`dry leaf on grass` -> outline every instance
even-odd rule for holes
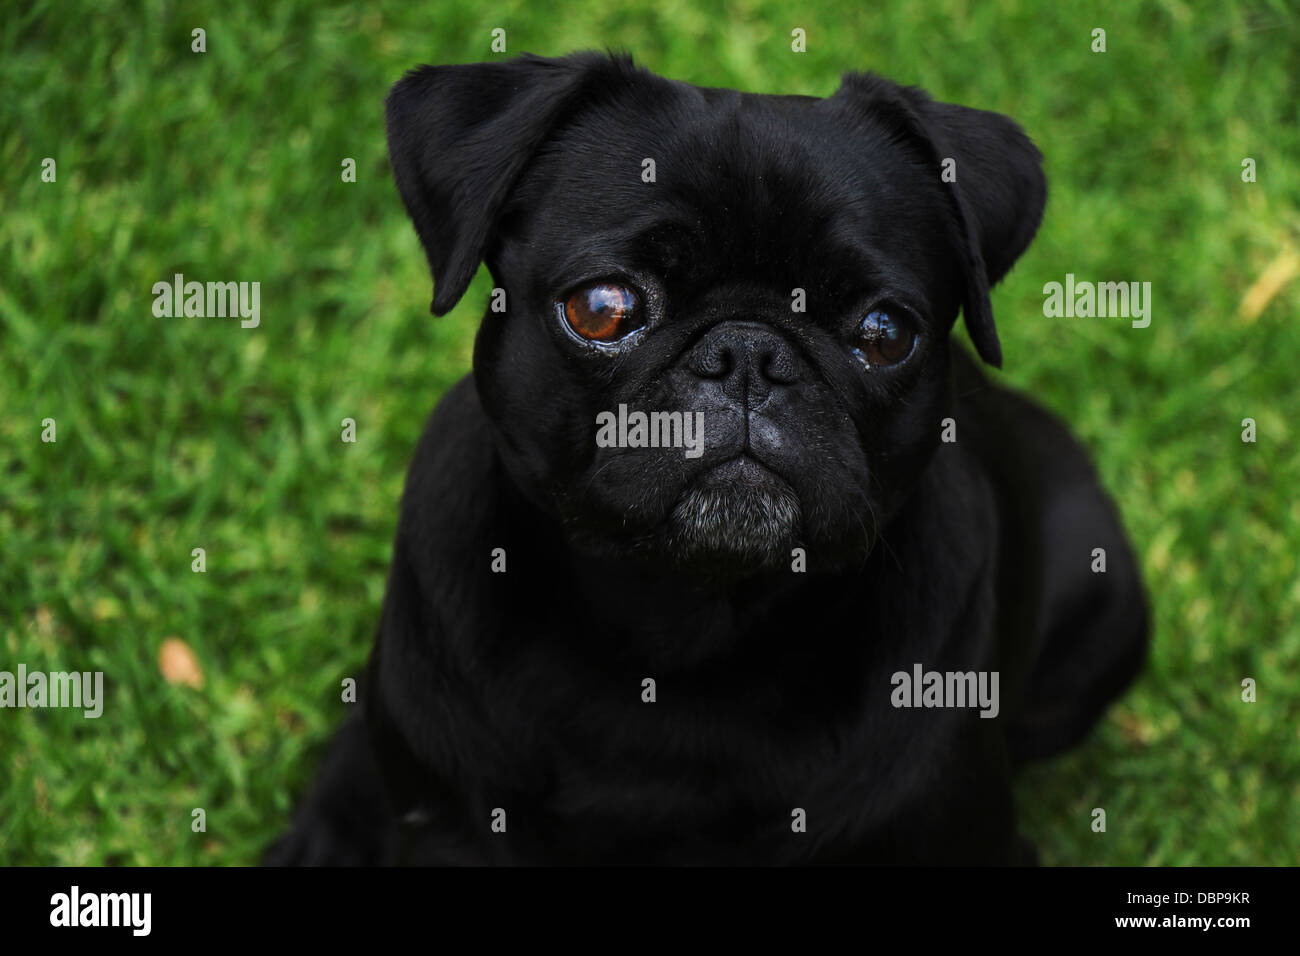
[[[204,676],[202,668],[192,649],[183,641],[177,638],[168,638],[161,645],[158,656],[158,664],[159,670],[165,681],[173,686],[182,685],[198,689],[204,685]]]

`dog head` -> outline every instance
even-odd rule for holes
[[[561,521],[574,545],[590,553],[632,554],[654,564],[727,577],[777,567],[803,546],[822,569],[861,561],[932,455],[949,398],[949,333],[960,310],[978,355],[995,366],[1002,360],[988,292],[1027,246],[1041,218],[1046,192],[1039,153],[1017,125],[1002,115],[942,103],[873,75],[850,73],[830,98],[749,94],[670,81],[636,67],[625,57],[591,54],[417,69],[398,82],[387,100],[387,134],[397,186],[426,252],[434,280],[433,313],[441,315],[456,305],[484,260],[496,285],[475,346],[475,380],[507,470],[528,499]]]

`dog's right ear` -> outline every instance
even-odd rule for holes
[[[1017,123],[1002,114],[934,101],[922,89],[900,86],[872,73],[847,73],[838,91],[828,101],[853,105],[857,114],[893,126],[899,138],[913,141],[936,171],[946,158],[956,160],[960,173],[947,188],[965,282],[963,309],[966,327],[980,357],[993,366],[1001,367],[1001,348],[994,322],[989,289],[1007,272],[1031,241],[1041,221],[1048,192],[1039,151]]]
[[[475,275],[510,190],[549,132],[580,96],[591,77],[633,69],[628,58],[586,53],[559,59],[526,56],[505,62],[416,68],[396,84],[386,99],[386,125],[390,159],[398,189],[424,249],[436,287],[430,311],[442,316],[460,300]]]

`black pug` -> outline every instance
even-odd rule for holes
[[[981,360],[1001,365],[989,293],[1035,235],[1047,196],[1038,150],[1010,118],[942,102],[870,74],[849,73],[832,97],[756,95],[665,80],[616,55],[587,54],[413,70],[387,98],[387,127],[394,177],[434,273],[433,313],[451,310],[485,260],[496,285],[476,340],[472,373],[445,396],[422,435],[406,486],[383,613],[362,696],[364,719],[345,725],[292,829],[268,854],[267,863],[1032,863],[1033,848],[1017,834],[1010,774],[1019,763],[1075,745],[1143,665],[1149,620],[1138,569],[1113,506],[1083,451],[1057,419],[990,381],[949,335],[959,310]]]

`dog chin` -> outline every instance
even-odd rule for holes
[[[730,578],[782,566],[788,561],[801,524],[801,508],[797,497],[788,484],[750,459],[740,459],[715,468],[685,491],[674,507],[666,525],[666,547],[673,560],[683,568],[721,578]]]

